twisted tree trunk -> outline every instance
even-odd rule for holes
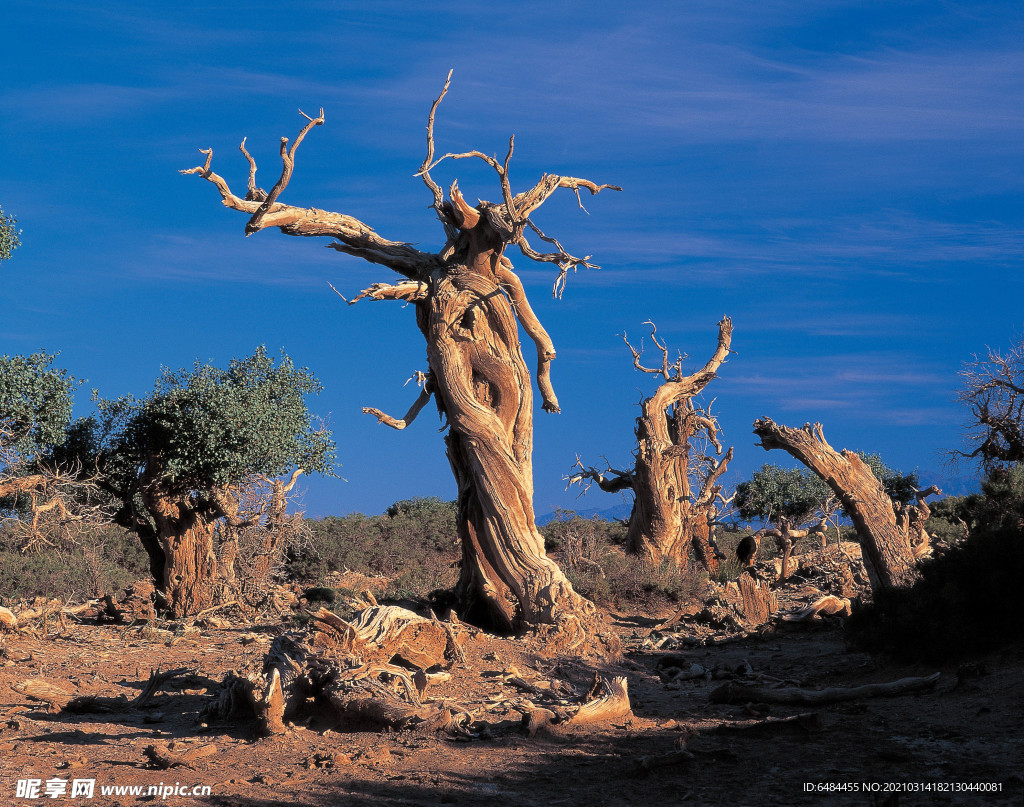
[[[628,343],[637,369],[662,376],[665,380],[652,397],[643,400],[635,431],[637,442],[634,467],[630,471],[585,469],[569,478],[573,482],[591,480],[608,493],[631,488],[635,496],[626,539],[629,551],[645,558],[654,565],[665,563],[685,564],[692,555],[713,574],[718,568],[718,555],[712,542],[709,514],[721,489],[717,482],[732,458],[732,448],[717,462],[708,453],[696,451],[691,441],[700,433],[720,456],[723,449],[717,437],[718,424],[710,414],[695,407],[692,401],[711,381],[729,353],[732,330],[731,320],[727,316],[720,322],[717,349],[703,369],[689,376],[682,376],[681,360],[669,366],[667,345],[659,342],[653,329],[651,337],[662,353],[663,362],[660,369],[645,368],[640,363],[640,354]],[[695,490],[691,475],[697,478],[699,490]]]
[[[434,160],[433,124],[437,108],[448,89],[448,82],[430,110],[427,129],[427,154],[418,172],[433,196],[433,206],[448,240],[438,254],[421,252],[410,245],[384,239],[363,223],[345,214],[282,204],[277,201],[290,180],[297,148],[311,128],[324,122],[323,113],[309,121],[289,149],[286,138],[281,145],[283,173],[269,194],[255,187],[256,164],[242,145],[250,167],[248,192],[243,199],[233,194],[224,180],[210,170],[211,151],[204,166],[188,170],[215,184],[226,207],[250,214],[245,233],[276,226],[287,235],[333,237],[336,250],[388,267],[406,279],[393,284],[376,283],[353,299],[399,300],[416,305],[417,322],[426,339],[429,370],[421,376],[423,390],[404,418],[398,419],[370,406],[363,410],[396,430],[408,427],[432,395],[449,425],[447,454],[458,485],[458,529],[463,545],[463,565],[458,591],[466,610],[478,620],[508,631],[555,624],[572,645],[589,635],[594,606],[576,593],[557,565],[548,558],[534,520],[532,469],[532,388],[517,333],[520,325],[537,346],[537,381],[546,411],[560,411],[548,374],[555,353],[550,339],[537,319],[504,251],[512,243],[529,259],[559,265],[555,293],[559,295],[569,270],[592,264],[565,251],[558,241],[545,235],[529,218],[557,188],[594,193],[613,186],[546,173],[534,187],[513,196],[507,175],[514,142],[503,162],[475,150]],[[469,206],[453,182],[447,199],[429,171],[446,158],[483,160],[498,174],[503,202]],[[539,254],[524,237],[527,228],[558,251]]]

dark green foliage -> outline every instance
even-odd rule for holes
[[[837,503],[833,493],[821,478],[807,468],[788,469],[767,463],[754,473],[751,479],[737,485],[735,503],[741,519],[748,522],[759,518],[779,524],[781,518],[787,518],[793,526],[804,524],[835,510]],[[856,453],[866,463],[881,482],[888,496],[895,501],[904,504],[913,500],[919,483],[917,473],[903,474],[888,467],[877,454]]]
[[[55,356],[43,351],[27,356],[3,356],[0,360],[0,434],[0,442],[20,459],[30,460],[48,452],[54,447],[63,443],[71,420],[72,397],[75,381],[66,371],[52,366]]]
[[[922,579],[910,589],[879,594],[874,605],[851,622],[851,628],[860,644],[906,659],[940,662],[982,653],[1024,638],[1024,624],[1019,615],[1019,585],[1024,576],[1024,553],[1020,552],[1024,533],[1024,465],[991,468],[979,494],[936,503],[941,518],[963,518],[970,528],[970,536],[922,566]]]
[[[308,472],[333,473],[334,445],[328,432],[314,427],[304,396],[320,392],[320,385],[308,369],[296,367],[284,352],[276,365],[262,346],[249,358],[232,360],[227,370],[197,363],[192,370],[165,371],[150,394],[142,400],[127,396],[111,401],[98,401],[103,470],[119,490],[131,490],[140,468],[157,461],[167,482],[180,488],[200,491],[235,484],[251,474],[279,476],[298,466]]]
[[[576,590],[584,596],[602,605],[652,610],[659,610],[694,596],[706,579],[704,573],[668,562],[655,566],[645,559],[625,553],[624,547],[628,527],[621,522],[610,522],[597,518],[583,519],[572,511],[560,510],[554,519],[541,529],[546,545]]]
[[[5,214],[0,207],[0,261],[9,259],[14,251],[21,243],[20,238],[21,230],[16,228],[17,220],[14,216]]]
[[[369,517],[359,514],[308,522],[312,533],[311,547],[293,552],[288,562],[287,571],[293,579],[316,583],[332,572],[356,571],[367,575],[389,578],[386,598],[412,597],[421,599],[436,590],[455,586],[461,553],[455,522],[456,507],[454,502],[445,502],[437,498],[418,498],[394,503],[383,515]]]
[[[882,484],[887,496],[895,502],[905,505],[914,500],[920,483],[917,473],[904,474],[887,466],[878,454],[855,453],[869,466],[875,476]]]
[[[789,519],[792,524],[798,525],[809,521],[817,511],[824,507],[830,495],[830,491],[822,480],[807,469],[785,469],[773,464],[766,464],[754,472],[751,479],[737,485],[734,503],[742,520],[749,521],[760,519],[776,522],[783,518]]]
[[[329,605],[334,603],[337,598],[337,594],[334,589],[324,586],[316,586],[306,590],[302,595],[309,603],[317,602]]]

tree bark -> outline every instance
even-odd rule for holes
[[[149,555],[157,589],[166,597],[171,618],[179,618],[195,614],[214,605],[223,585],[214,548],[216,517],[188,494],[168,488],[160,482],[162,469],[156,464],[145,471],[140,489],[142,501],[155,522],[155,531],[143,536],[143,545]]]
[[[458,485],[458,522],[464,560],[457,590],[467,618],[511,632],[532,624],[551,624],[572,613],[592,614],[593,606],[577,594],[556,564],[547,557],[533,511],[532,442],[533,395],[530,376],[521,352],[517,324],[508,300],[491,278],[463,270],[440,280],[425,305],[428,361],[439,407],[452,427],[446,439],[448,458]]]
[[[754,422],[754,431],[761,440],[760,444],[766,451],[781,447],[821,477],[837,496],[846,512],[850,515],[861,541],[864,562],[874,590],[892,590],[911,586],[919,576],[909,537],[898,525],[893,503],[867,465],[852,451],[837,452],[825,441],[821,424],[805,424],[800,430],[777,424],[768,417]]]
[[[458,487],[458,529],[463,545],[463,564],[458,589],[464,616],[509,632],[555,624],[572,645],[581,634],[589,634],[595,607],[576,593],[557,565],[547,557],[535,521],[532,500],[532,386],[519,343],[519,324],[536,345],[538,383],[545,411],[560,411],[548,374],[555,352],[503,250],[512,243],[529,259],[559,265],[555,294],[560,294],[569,270],[594,265],[565,251],[557,240],[546,235],[528,218],[558,188],[594,194],[611,187],[572,177],[545,174],[533,188],[513,196],[507,176],[514,140],[503,163],[478,151],[434,157],[433,125],[436,109],[448,90],[448,82],[430,110],[427,128],[427,153],[418,173],[433,196],[433,207],[448,239],[438,254],[422,252],[408,244],[387,240],[351,216],[278,202],[293,171],[296,149],[311,128],[324,123],[323,113],[309,120],[289,149],[286,138],[281,144],[282,175],[268,195],[255,186],[256,164],[242,146],[250,165],[249,192],[243,199],[233,194],[225,180],[210,170],[212,152],[206,151],[206,164],[183,172],[197,174],[216,186],[226,207],[251,215],[245,233],[276,226],[286,235],[334,238],[332,248],[389,268],[407,279],[394,284],[375,283],[354,299],[401,300],[416,306],[417,322],[426,340],[429,369],[421,396],[401,421],[368,406],[365,410],[396,430],[408,427],[431,393],[448,424],[447,453]],[[447,197],[429,173],[442,159],[481,159],[495,171],[500,183],[503,202],[469,205],[453,182]],[[549,254],[535,251],[525,237],[526,228],[558,250]]]
[[[680,360],[670,367],[667,348],[652,331],[652,339],[662,352],[663,360],[661,369],[648,369],[640,365],[640,355],[627,341],[638,369],[663,376],[665,381],[652,396],[643,401],[635,430],[637,441],[634,468],[630,471],[608,471],[614,479],[592,468],[570,477],[570,481],[594,480],[603,490],[610,492],[631,488],[635,494],[627,536],[627,549],[657,566],[663,563],[686,564],[692,555],[712,573],[718,571],[718,556],[712,543],[709,513],[721,488],[716,483],[732,457],[732,448],[719,462],[703,455],[696,457],[692,439],[702,432],[720,455],[723,450],[717,438],[718,423],[709,414],[694,407],[692,399],[708,385],[729,353],[732,330],[731,320],[726,316],[719,324],[718,345],[712,357],[702,370],[684,378]],[[699,477],[700,491],[695,490],[691,475]]]

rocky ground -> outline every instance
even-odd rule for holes
[[[677,615],[608,614],[626,649],[621,664],[588,666],[551,657],[537,639],[501,639],[467,629],[463,662],[428,680],[423,700],[448,703],[473,716],[471,730],[461,735],[411,731],[340,733],[312,714],[276,737],[258,738],[252,720],[216,721],[203,716],[227,671],[258,665],[274,636],[292,627],[294,612],[249,624],[229,612],[193,626],[114,625],[54,618],[5,635],[0,668],[0,804],[60,803],[130,805],[151,802],[178,805],[477,805],[899,805],[1024,804],[1024,650],[1015,648],[966,664],[932,667],[897,665],[848,648],[837,616],[792,623],[773,619],[757,632],[707,622],[723,605]],[[725,684],[815,690],[887,682],[939,672],[939,680],[908,694],[868,697],[824,704],[720,703],[711,695]],[[558,710],[581,701],[593,674],[626,677],[632,712],[596,725],[555,725],[528,737],[522,717],[536,707]],[[67,782],[67,792],[33,801],[19,797],[18,782],[39,779],[42,797],[48,782]],[[798,581],[779,590],[781,612],[804,605],[814,592]],[[156,670],[180,670],[143,704],[134,703]],[[180,787],[166,795],[101,794],[102,787]],[[28,697],[41,682],[62,690],[54,705]],[[96,780],[93,799],[70,795],[74,780]],[[80,712],[57,708],[69,697],[93,697]],[[210,795],[180,794],[196,785],[209,786]]]

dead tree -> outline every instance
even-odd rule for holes
[[[967,439],[974,449],[968,452],[954,452],[956,456],[980,459],[984,467],[990,468],[1001,463],[1024,463],[1024,337],[1018,337],[1006,353],[989,348],[985,358],[974,357],[961,371],[962,387],[958,399],[969,407],[972,418],[967,430]]]
[[[730,351],[732,323],[726,316],[720,323],[717,348],[708,363],[698,372],[684,377],[682,370],[682,355],[671,365],[667,345],[658,341],[653,323],[651,337],[662,354],[661,368],[649,368],[641,365],[641,354],[623,337],[633,356],[634,366],[644,372],[661,376],[665,380],[652,396],[643,400],[635,431],[637,441],[634,466],[629,470],[587,468],[577,459],[578,470],[569,477],[570,484],[596,484],[607,493],[631,489],[634,497],[627,538],[628,550],[658,564],[667,561],[684,565],[692,555],[713,573],[718,567],[718,555],[712,541],[712,526],[722,489],[718,482],[733,455],[732,447],[723,454],[717,421],[709,412],[694,405],[692,398],[700,393],[713,378]],[[702,437],[719,458],[698,449],[691,442]]]
[[[832,490],[853,522],[861,541],[863,558],[874,591],[910,587],[918,578],[915,554],[911,545],[910,518],[898,519],[895,506],[870,468],[856,453],[848,450],[837,452],[825,441],[821,424],[807,424],[798,429],[777,424],[768,417],[754,422],[754,432],[761,440],[760,445],[766,450],[783,449],[816,473]],[[922,497],[939,491],[933,488],[920,493]]]
[[[308,531],[301,513],[288,513],[287,509],[292,500],[291,494],[304,470],[296,468],[287,481],[262,475],[254,475],[239,485],[220,494],[218,503],[224,516],[221,524],[218,563],[226,590],[221,597],[221,602],[236,597],[252,605],[260,604],[267,596],[274,572],[278,571],[284,550],[301,542]]]
[[[213,183],[227,207],[247,215],[246,235],[274,226],[287,235],[333,238],[332,248],[390,269],[402,278],[396,283],[374,283],[353,299],[390,300],[412,304],[427,347],[427,366],[420,397],[401,421],[373,408],[364,409],[392,428],[406,428],[432,396],[449,427],[446,439],[448,458],[458,485],[458,528],[464,550],[458,590],[466,616],[510,632],[541,624],[580,625],[580,618],[593,613],[593,605],[578,595],[556,564],[547,557],[533,514],[532,443],[533,392],[517,334],[520,325],[537,348],[537,382],[546,412],[560,411],[550,379],[550,362],[556,357],[553,344],[531,307],[522,283],[504,252],[512,244],[528,259],[558,266],[554,294],[560,297],[569,271],[592,266],[588,257],[575,257],[533,223],[531,216],[558,189],[594,194],[616,186],[545,173],[533,187],[514,195],[509,173],[514,137],[503,160],[474,150],[435,157],[434,116],[449,87],[451,74],[427,119],[426,155],[417,173],[432,195],[432,205],[447,238],[439,253],[424,252],[407,243],[388,240],[353,216],[279,202],[293,172],[297,148],[311,129],[324,123],[323,112],[308,121],[290,146],[284,137],[279,148],[284,168],[269,194],[256,187],[256,163],[242,144],[241,149],[249,164],[248,192],[243,198],[233,194],[226,181],[211,170],[212,150],[205,150],[206,164],[186,171]],[[473,158],[483,161],[497,174],[502,200],[469,205],[454,181],[447,197],[430,173],[441,161]],[[556,250],[542,254],[529,243],[529,232]]]

